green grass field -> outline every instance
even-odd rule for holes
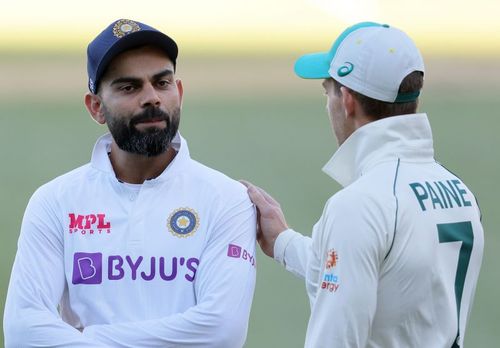
[[[292,57],[277,57],[267,60],[260,58],[228,58],[221,62],[217,57],[206,60],[192,58],[180,71],[184,78],[185,96],[180,130],[188,141],[192,157],[235,178],[245,178],[265,188],[280,201],[290,223],[296,230],[309,234],[325,203],[340,187],[322,172],[321,168],[336,148],[325,111],[325,102],[319,82],[295,80],[291,72]],[[0,246],[0,295],[2,312],[23,211],[30,196],[35,189],[52,178],[87,162],[95,139],[106,130],[92,122],[83,107],[81,100],[85,85],[83,61],[72,58],[11,58],[0,60],[0,72],[12,79],[0,93],[0,202],[2,242]],[[500,247],[498,203],[500,170],[498,151],[500,147],[499,87],[493,78],[485,82],[465,80],[459,76],[453,79],[436,67],[446,66],[450,73],[456,72],[451,61],[437,62],[428,69],[440,72],[439,78],[429,77],[420,110],[428,112],[433,127],[437,159],[462,178],[476,194],[482,209],[485,232],[485,251],[482,270],[465,342],[468,347],[496,347],[500,336],[496,319],[499,308],[500,269],[497,265],[497,251]],[[303,282],[290,274],[259,252],[257,285],[246,347],[302,347],[309,310]],[[460,62],[461,66],[477,67],[477,62]],[[50,74],[55,74],[54,80],[44,81]]]

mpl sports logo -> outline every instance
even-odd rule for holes
[[[142,256],[137,257],[116,255],[110,255],[104,258],[102,253],[94,253],[76,252],[74,255],[73,265],[72,284],[101,284],[105,278],[109,281],[117,281],[125,279],[150,281],[154,279],[160,279],[164,281],[173,281],[179,276],[190,282],[194,281],[199,262],[197,258],[174,257],[170,259],[163,257],[152,257],[147,260]]]
[[[335,249],[331,249],[327,252],[327,256],[325,264],[325,270],[323,276],[323,280],[321,284],[321,289],[326,290],[332,292],[336,292],[340,285],[338,273],[336,269],[339,259],[338,254]]]
[[[111,223],[106,219],[106,215],[103,213],[91,214],[83,215],[72,213],[68,213],[69,223],[69,227],[68,229],[70,234],[90,235],[99,234],[111,234]]]
[[[255,257],[248,252],[247,250],[237,245],[233,244],[229,244],[228,247],[227,256],[233,258],[240,258],[244,260],[247,260],[254,268],[255,266]]]

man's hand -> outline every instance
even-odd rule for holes
[[[268,256],[274,258],[274,247],[275,241],[280,233],[289,228],[287,224],[279,203],[266,192],[262,189],[246,181],[241,180],[239,181],[247,187],[249,196],[252,201],[257,207],[257,219],[258,221],[257,240],[263,252]]]

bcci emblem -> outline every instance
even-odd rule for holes
[[[121,38],[130,33],[138,31],[141,29],[137,23],[131,20],[125,19],[121,19],[116,22],[113,28],[113,33],[115,37]]]
[[[179,208],[172,212],[168,219],[168,228],[170,232],[174,235],[178,237],[183,238],[190,236],[195,233],[199,226],[199,219],[198,215],[195,210],[188,208]]]

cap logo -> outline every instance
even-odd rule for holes
[[[341,77],[343,77],[349,74],[353,71],[354,67],[352,63],[348,62],[345,62],[343,66],[339,67],[338,71],[337,69],[337,74]]]
[[[118,38],[121,38],[133,32],[138,32],[136,31],[142,30],[141,29],[137,23],[131,20],[126,19],[122,19],[117,21],[113,27],[113,35]]]

